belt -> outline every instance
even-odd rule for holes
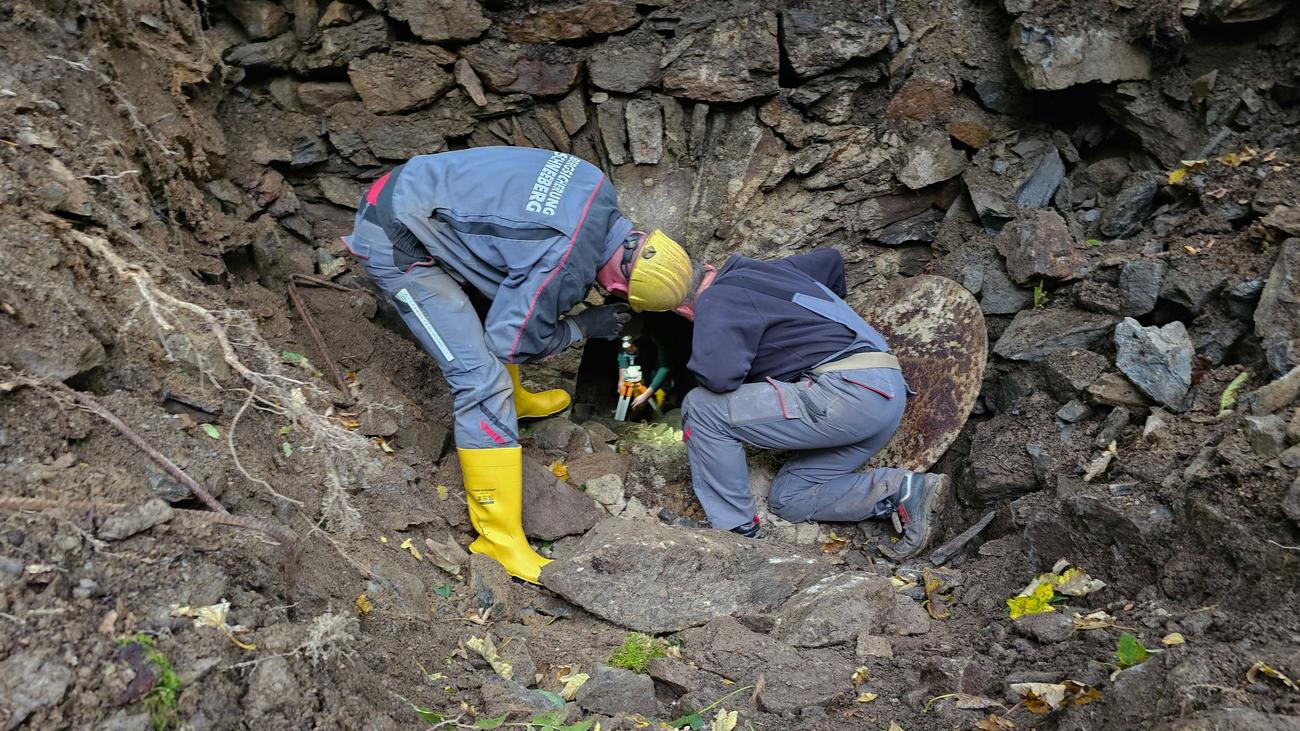
[[[812,368],[811,372],[815,374],[822,374],[827,372],[855,370],[878,368],[887,368],[901,371],[900,363],[896,356],[890,353],[880,352],[865,352],[847,356],[839,360]]]

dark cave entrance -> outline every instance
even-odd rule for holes
[[[687,392],[697,384],[687,367],[690,358],[693,329],[692,322],[674,313],[648,312],[635,315],[625,328],[624,333],[636,347],[636,364],[643,368],[645,383],[649,384],[660,366],[668,370],[661,387],[665,395],[661,410],[664,415],[679,408]],[[574,389],[573,416],[580,421],[595,418],[613,418],[618,402],[620,340],[593,339],[586,341]],[[627,415],[627,421],[657,421],[661,417],[648,405]]]

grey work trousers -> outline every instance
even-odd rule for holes
[[[729,393],[715,393],[703,388],[692,389],[683,404],[683,426],[694,490],[714,528],[729,529],[747,524],[756,516],[743,445],[796,451],[776,475],[769,497],[770,511],[791,522],[814,520],[852,522],[874,517],[882,512],[881,502],[897,493],[907,471],[883,467],[862,473],[855,472],[888,442],[901,420],[908,392],[901,371],[879,368],[835,372],[809,376],[795,383],[772,381],[746,384]]]
[[[435,358],[441,371],[453,390],[455,443],[458,448],[474,449],[516,446],[518,441],[512,382],[504,367],[486,345],[483,324],[462,286],[435,264],[417,265],[404,272],[394,267],[375,267],[373,261],[366,268],[382,289],[395,301],[403,319],[425,351]]]

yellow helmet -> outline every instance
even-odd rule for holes
[[[693,278],[693,269],[689,256],[682,247],[657,228],[646,237],[637,254],[628,277],[628,302],[634,311],[668,311],[674,309],[689,296]]]

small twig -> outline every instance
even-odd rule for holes
[[[323,359],[327,369],[335,384],[344,398],[351,402],[351,392],[328,348],[321,333],[317,327],[313,318],[299,295],[296,285],[297,281],[347,291],[352,291],[345,287],[314,278],[308,278],[302,275],[290,276],[288,287],[288,294],[295,308],[299,314]]]
[[[80,176],[83,179],[94,180],[102,182],[112,180],[118,180],[131,175],[136,175],[141,174],[139,170],[132,169],[123,171],[119,173],[113,174],[85,175]]]
[[[1300,551],[1300,546],[1290,546],[1284,545],[1275,541],[1271,539],[1267,539],[1267,542],[1276,546],[1283,549],[1293,551]]]

